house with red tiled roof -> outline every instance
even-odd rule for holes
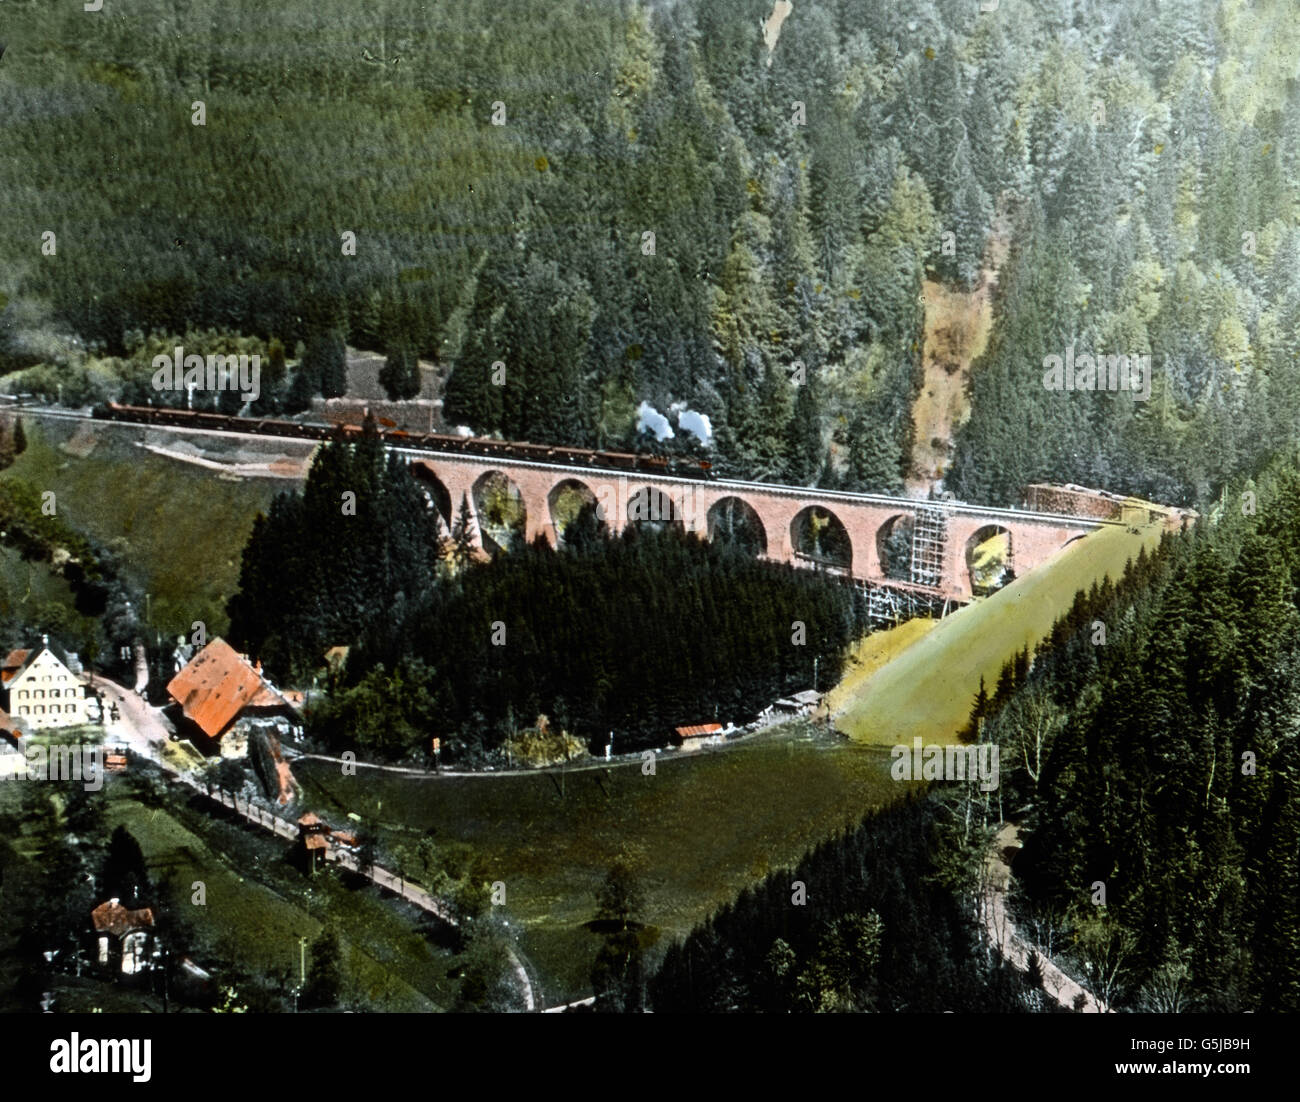
[[[127,975],[134,975],[152,966],[160,951],[154,935],[154,915],[150,908],[130,909],[122,905],[117,897],[102,903],[91,911],[91,920],[96,946],[95,959],[101,967]]]
[[[259,662],[255,665],[220,638],[215,638],[191,659],[167,686],[178,729],[186,732],[198,746],[218,751],[225,757],[247,756],[249,734],[260,726],[277,735],[291,735],[300,721],[297,710],[262,674]]]

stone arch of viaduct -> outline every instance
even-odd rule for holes
[[[805,510],[815,507],[828,511],[842,523],[851,545],[850,573],[855,580],[887,582],[879,556],[879,537],[901,516],[913,516],[940,503],[872,495],[718,480],[693,480],[640,472],[616,472],[490,457],[407,452],[414,473],[433,488],[432,496],[449,524],[466,499],[480,541],[482,537],[474,488],[492,471],[506,476],[516,489],[525,513],[524,534],[530,543],[540,535],[554,546],[559,538],[553,510],[553,491],[567,481],[588,488],[610,530],[620,530],[629,523],[629,507],[645,489],[660,491],[672,504],[674,516],[641,518],[670,520],[707,539],[710,510],[729,498],[739,498],[759,519],[768,559],[812,566],[812,560],[797,551],[795,521]],[[973,595],[968,551],[974,537],[997,529],[1009,533],[1012,565],[1018,576],[1030,571],[1073,540],[1110,523],[1094,519],[948,503],[943,509],[946,533],[937,590],[944,597],[966,601]]]

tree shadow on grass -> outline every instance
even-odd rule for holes
[[[653,925],[632,921],[625,923],[612,919],[593,919],[581,924],[583,928],[596,935],[605,937],[626,932],[635,935],[639,946],[643,950],[648,949],[659,941],[662,935],[662,929]]]

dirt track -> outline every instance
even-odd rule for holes
[[[988,858],[988,887],[986,891],[984,918],[987,935],[1000,954],[1019,971],[1028,972],[1030,954],[1037,951],[1042,975],[1044,993],[1065,1009],[1075,1010],[1079,997],[1083,998],[1082,1013],[1107,1013],[1107,1006],[1066,974],[1042,952],[1017,933],[1006,908],[1006,893],[1010,880],[1011,870],[1006,854],[1020,849],[1017,825],[1005,822],[995,836]]]

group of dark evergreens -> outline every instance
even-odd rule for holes
[[[1230,493],[1191,534],[1168,542],[1161,555],[1138,566],[1136,582],[1080,600],[1020,692],[986,721],[983,731],[1002,745],[1007,800],[1027,805],[1028,843],[1015,871],[1026,889],[1025,910],[1076,934],[1105,916],[1104,941],[1116,973],[1111,985],[1120,1004],[1149,1009],[1297,1010],[1300,1004],[1300,760],[1300,613],[1300,477],[1294,457],[1273,465],[1240,495]],[[1096,905],[1098,883],[1105,886],[1105,907]]]
[[[971,378],[971,418],[958,430],[948,486],[966,499],[1008,504],[1039,478],[1202,504],[1300,431],[1300,82],[1272,84],[1244,21],[1217,0],[1005,5],[991,13],[963,0],[799,3],[770,55],[757,28],[771,0],[654,4],[537,0],[236,2],[139,1],[109,20],[13,0],[14,41],[0,88],[0,237],[29,244],[0,292],[0,371],[26,370],[23,388],[76,403],[111,394],[148,399],[152,353],[193,332],[206,353],[254,343],[266,351],[260,412],[293,412],[346,387],[345,342],[388,354],[382,382],[394,398],[415,394],[417,354],[449,366],[445,418],[485,433],[598,446],[634,446],[639,402],[707,413],[718,472],[879,491],[902,485],[919,377],[924,277],[973,287],[999,206],[1009,244],[989,346]],[[1026,922],[1117,1007],[1295,1009],[1300,991],[1296,765],[1300,489],[1292,467],[1274,467],[1251,489],[1253,513],[1232,497],[1192,534],[1139,561],[1127,581],[1082,597],[1049,642],[976,702],[970,734],[1003,747],[1003,790],[978,805],[908,804],[822,847],[800,867],[809,905],[792,909],[786,880],[775,878],[671,952],[650,988],[657,1008],[959,1008],[1033,1005],[1022,984],[988,962],[965,918],[990,825],[1014,815],[1029,840],[1016,868]],[[335,644],[354,652],[312,725],[322,737],[394,757],[416,753],[434,730],[467,755],[489,748],[541,711],[599,744],[611,728],[637,746],[684,722],[738,718],[779,693],[830,680],[859,619],[847,589],[650,527],[553,551],[530,547],[473,567],[463,520],[449,554],[415,480],[371,436],[325,448],[302,495],[283,495],[254,529],[231,610],[231,636],[286,681],[307,677]],[[1075,352],[1151,355],[1150,398],[1045,389],[1043,359]],[[30,489],[8,483],[0,504],[10,544],[38,558],[69,544]],[[98,584],[89,546],[77,565]]]
[[[285,683],[303,683],[325,667],[325,651],[338,645],[351,648],[345,670],[332,682],[330,700],[310,713],[312,730],[333,744],[396,757],[428,750],[430,735],[443,736],[451,754],[486,751],[545,713],[558,728],[574,731],[600,749],[612,730],[619,750],[663,744],[675,726],[712,721],[741,723],[785,693],[834,683],[848,645],[867,625],[856,591],[820,573],[755,560],[752,555],[648,522],[611,538],[591,505],[566,528],[564,549],[524,545],[487,563],[476,563],[465,547],[468,519],[463,503],[448,538],[435,509],[400,458],[387,457],[371,422],[359,443],[328,442],[314,462],[302,494],[282,494],[255,524],[243,558],[239,592],[230,600],[231,638]]]
[[[773,874],[701,925],[683,942],[671,946],[647,988],[655,1012],[882,1012],[1005,1011],[1023,1008],[1027,989],[1021,976],[989,955],[976,937],[970,902],[954,887],[966,848],[952,806],[933,799],[913,798],[885,810],[816,848],[793,869]]]

